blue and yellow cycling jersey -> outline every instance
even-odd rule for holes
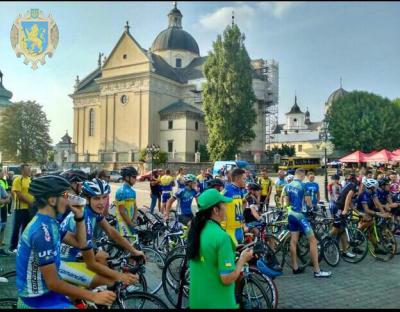
[[[117,209],[116,210],[117,219],[122,219],[118,208],[121,206],[124,206],[126,214],[128,215],[129,219],[133,219],[134,214],[136,207],[136,192],[129,184],[125,183],[117,190],[115,197],[116,205]]]
[[[161,183],[160,184],[162,192],[172,192],[173,188],[175,184],[174,179],[172,176],[168,175],[163,175],[160,180]]]
[[[178,190],[173,196],[173,197],[179,201],[178,208],[178,214],[188,216],[192,215],[192,208],[191,210],[193,199],[199,196],[199,194],[196,190],[186,187]]]
[[[274,185],[275,185],[275,189],[277,194],[281,194],[286,184],[287,186],[287,180],[286,182],[285,178],[277,178]]]
[[[184,188],[185,186],[184,181],[183,183],[183,179],[184,175],[180,174],[179,173],[176,177],[176,183],[179,189],[180,188]]]
[[[319,187],[318,183],[314,182],[305,182],[304,185],[306,191],[309,196],[311,196],[312,205],[315,206],[317,206],[318,202],[318,197]]]
[[[95,213],[87,204],[84,208],[84,219],[86,230],[86,245],[85,250],[93,249],[93,233],[96,223],[100,222],[104,219],[103,215]],[[62,261],[76,261],[80,253],[80,249],[61,242],[61,257]],[[76,223],[73,212],[70,212],[60,225],[60,229],[61,237],[64,237],[67,232],[76,233]]]
[[[293,181],[285,186],[283,190],[283,196],[287,196],[289,199],[289,204],[291,207],[291,211],[298,212],[304,212],[306,211],[306,207],[304,197],[309,194],[307,194],[304,185],[301,180],[297,179],[294,179]]]
[[[41,301],[41,296],[44,296],[50,292],[41,273],[40,268],[42,266],[54,263],[58,271],[60,264],[60,238],[59,225],[55,218],[39,213],[38,212],[25,229],[21,237],[18,245],[16,259],[17,281],[17,289],[19,297],[24,298],[34,298],[33,301],[39,305]]]
[[[234,184],[228,183],[225,187],[221,194],[234,200],[230,203],[226,203],[226,221],[221,222],[221,226],[226,230],[236,244],[238,243],[238,237],[240,241],[241,239],[242,233],[238,233],[242,231],[242,226],[244,218],[243,215],[243,205],[244,193],[242,189]]]
[[[367,204],[368,208],[371,210],[375,211],[379,211],[375,206],[374,202],[374,198],[377,197],[377,193],[375,192],[371,192],[367,190],[365,190],[358,196],[357,203],[357,210],[361,211],[359,212],[364,212],[364,209],[363,204]]]

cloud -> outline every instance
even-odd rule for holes
[[[270,13],[277,18],[281,18],[284,14],[292,9],[297,6],[303,4],[303,2],[283,1],[274,1],[270,2],[259,2],[258,5],[260,8]]]
[[[200,17],[199,24],[202,29],[221,32],[228,25],[232,22],[232,11],[234,11],[235,22],[236,22],[242,27],[251,29],[253,25],[252,26],[252,21],[256,14],[256,11],[254,7],[244,4],[239,5],[241,6],[229,6],[220,8],[213,12]]]

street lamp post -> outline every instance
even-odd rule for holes
[[[328,124],[329,124],[327,119],[325,115],[325,117],[323,121],[323,126],[324,144],[324,156],[325,174],[324,186],[325,190],[325,199],[327,203],[329,201],[328,194],[328,180],[327,157],[327,150],[328,132]]]
[[[151,155],[151,170],[153,176],[154,164],[154,155],[155,155],[160,152],[160,147],[158,145],[152,144],[153,145],[148,145],[146,148],[146,153],[149,155]]]

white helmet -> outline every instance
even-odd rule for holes
[[[293,180],[294,179],[294,175],[287,175],[286,179],[289,180]]]
[[[373,187],[378,188],[379,186],[379,184],[377,180],[375,179],[369,178],[371,179],[363,179],[362,184],[367,188],[371,188]]]

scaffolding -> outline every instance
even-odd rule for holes
[[[269,150],[274,139],[274,132],[278,124],[278,114],[279,92],[279,65],[277,61],[273,60],[264,60],[261,68],[261,73],[264,77],[265,86],[264,89],[264,109],[266,132],[266,143]]]

